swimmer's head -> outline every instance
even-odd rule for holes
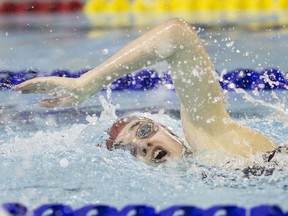
[[[148,118],[135,116],[125,118],[121,119],[114,123],[108,132],[109,138],[106,142],[107,149],[111,150],[119,148],[126,149],[130,150],[132,154],[140,160],[146,163],[163,163],[169,160],[176,160],[180,159],[184,152],[185,152],[186,148],[176,135],[169,130],[165,127],[158,123]]]

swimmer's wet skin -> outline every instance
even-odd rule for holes
[[[128,73],[161,61],[166,61],[178,95],[181,101],[181,119],[186,140],[189,145],[188,151],[193,152],[200,150],[219,151],[227,155],[241,156],[248,159],[253,155],[275,150],[276,146],[271,139],[264,135],[243,126],[234,121],[227,112],[223,95],[220,85],[216,78],[217,75],[213,64],[205,49],[204,45],[190,25],[182,19],[172,19],[156,27],[127,45],[103,63],[76,79],[57,77],[36,78],[22,83],[14,88],[25,93],[44,93],[56,97],[40,101],[40,106],[46,107],[69,106],[78,104],[95,94],[112,81],[123,76]],[[120,127],[112,126],[110,132],[110,139],[107,145],[108,149],[118,145],[131,147],[136,157],[146,163],[154,162],[158,163],[167,161],[169,159],[178,160],[187,149],[179,140],[163,127],[149,120],[134,120],[128,121]],[[111,133],[116,127],[118,132]]]
[[[109,134],[109,138],[106,142],[107,149],[111,150],[115,149],[120,148],[130,149],[132,154],[140,160],[146,163],[163,163],[170,159],[175,160],[180,159],[187,149],[177,136],[171,132],[163,126],[152,120],[147,118],[136,116],[132,116],[125,118],[121,119],[114,123],[108,132]]]

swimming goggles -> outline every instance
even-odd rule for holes
[[[134,126],[139,125],[140,125],[137,130],[136,133],[136,137],[139,139],[146,139],[152,136],[157,132],[159,128],[158,125],[151,121],[147,121],[143,120],[145,121],[136,122],[138,123]],[[128,148],[129,149],[131,147],[127,147],[130,145],[121,145],[124,143],[120,142],[115,142],[114,140],[113,144],[113,148],[116,149],[120,149],[118,148],[124,149]]]
[[[154,123],[149,121],[150,122],[144,121],[146,122],[140,122],[140,126],[138,128],[136,132],[136,136],[140,139],[145,139],[150,137],[154,135],[158,130],[158,126]]]

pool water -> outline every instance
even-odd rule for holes
[[[184,138],[180,120],[179,101],[174,91],[163,87],[156,90],[113,92],[102,91],[78,107],[63,109],[46,109],[38,107],[38,100],[46,96],[40,95],[21,95],[16,92],[6,90],[0,91],[0,174],[0,202],[20,202],[31,208],[47,203],[63,203],[77,207],[93,203],[107,204],[120,208],[128,204],[146,204],[161,209],[173,205],[192,205],[207,207],[218,204],[235,204],[249,208],[261,204],[276,204],[287,211],[288,193],[288,156],[278,155],[276,159],[278,165],[272,176],[252,176],[245,178],[241,168],[245,167],[245,162],[236,158],[231,159],[221,155],[220,165],[215,166],[208,155],[205,161],[199,160],[200,156],[187,157],[179,163],[170,163],[166,166],[149,166],[142,163],[125,151],[121,150],[111,152],[100,146],[108,135],[104,132],[117,117],[136,113],[149,117],[166,125],[182,138]],[[99,29],[90,27],[88,19],[80,14],[67,16],[52,17],[48,16],[36,21],[30,17],[0,19],[1,37],[0,68],[13,71],[17,71],[31,68],[47,72],[60,68],[72,71],[93,67],[106,59],[125,44],[145,31],[147,27],[134,27],[118,29]],[[221,27],[207,27],[199,32],[201,38],[205,39],[209,53],[213,59],[220,75],[226,71],[241,67],[257,69],[270,68],[278,68],[283,72],[287,71],[287,43],[288,35],[285,29],[264,29],[257,31],[222,24]],[[225,92],[229,112],[236,120],[269,136],[280,145],[287,144],[288,124],[288,100],[287,91],[269,91],[259,92],[239,91],[233,92]],[[165,64],[160,64],[153,67],[160,71],[166,71]],[[262,164],[261,156],[256,156],[254,160]],[[56,17],[60,21],[54,25]],[[74,19],[74,24],[66,25]]]

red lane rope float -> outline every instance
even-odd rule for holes
[[[36,1],[23,1],[15,2],[5,1],[1,3],[0,4],[0,14],[5,14],[26,13],[35,12],[38,13],[44,13],[65,12],[74,12],[82,10],[83,6],[83,3],[79,1],[41,1],[41,2],[34,0]]]

